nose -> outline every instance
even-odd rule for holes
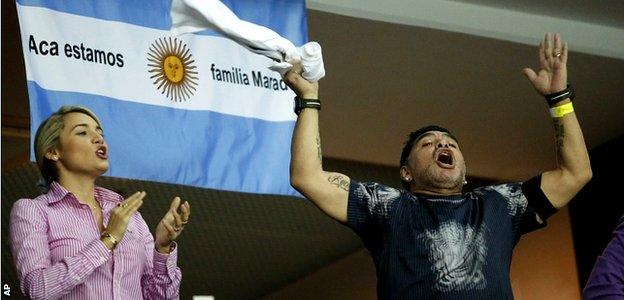
[[[440,139],[437,144],[437,148],[448,148],[449,146],[449,142],[444,139]]]
[[[104,139],[103,135],[95,131],[92,137],[92,142],[96,144],[102,144],[104,143]]]

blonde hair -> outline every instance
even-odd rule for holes
[[[36,132],[34,143],[34,150],[36,161],[44,181],[44,189],[47,193],[47,188],[52,181],[58,180],[58,171],[52,161],[44,156],[50,150],[58,147],[60,134],[64,126],[64,115],[75,112],[86,114],[95,120],[98,125],[101,126],[99,119],[97,117],[92,111],[85,107],[72,105],[67,105],[61,107],[54,113],[41,123]]]

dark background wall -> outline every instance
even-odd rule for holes
[[[569,208],[574,239],[580,284],[584,286],[591,271],[597,257],[611,239],[611,234],[624,212],[624,195],[622,189],[624,182],[624,162],[621,157],[624,152],[624,134],[590,151],[590,157],[594,176],[590,183],[584,188],[570,204]]]

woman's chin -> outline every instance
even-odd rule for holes
[[[100,164],[97,168],[97,176],[100,176],[107,172],[109,168],[109,166],[108,162]]]

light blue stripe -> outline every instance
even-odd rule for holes
[[[101,120],[109,147],[110,170],[104,175],[162,182],[166,182],[210,188],[244,192],[289,195],[299,195],[289,184],[290,141],[295,122],[274,122],[240,117],[205,111],[190,111],[124,101],[95,95],[44,90],[36,82],[28,81],[31,110],[31,132],[35,132],[40,123],[62,105],[79,104],[92,109]],[[35,158],[31,150],[31,159]]]
[[[103,0],[86,1],[80,0],[72,1],[38,0],[16,0],[20,5],[29,6],[43,7],[62,12],[95,18],[112,21],[116,21],[163,30],[169,30],[171,26],[170,13],[171,0]],[[270,28],[297,45],[301,45],[307,42],[307,23],[304,0],[224,0],[223,2],[240,18],[247,21]],[[203,35],[214,35],[213,31],[205,31]]]

